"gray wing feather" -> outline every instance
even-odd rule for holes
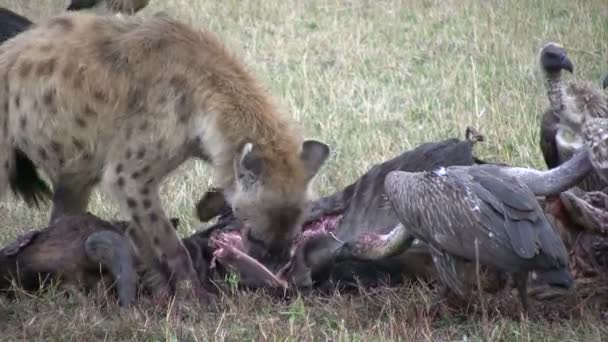
[[[521,257],[527,259],[533,258],[539,252],[537,228],[536,225],[540,223],[539,216],[539,212],[540,208],[534,196],[529,189],[523,186],[513,178],[498,176],[480,169],[476,170],[472,168],[471,173],[474,183],[473,189],[477,195],[494,209],[497,215],[502,215],[504,220],[503,227],[510,240],[513,250]]]
[[[537,257],[538,266],[548,267],[566,265],[568,256],[563,242],[554,230],[544,214],[531,190],[512,177],[493,173],[475,170],[472,177],[485,191],[477,189],[476,194],[481,194],[480,198],[490,197],[494,199],[487,202],[495,209],[497,214],[501,213],[505,221],[504,228],[513,249],[518,256],[527,259]],[[499,229],[494,229],[494,234],[498,233]],[[494,203],[499,203],[497,208]],[[490,220],[485,222],[492,224]]]
[[[462,266],[456,258],[447,253],[437,250],[434,248],[430,248],[433,261],[436,267],[438,276],[442,282],[446,285],[455,293],[460,296],[463,296],[465,292],[465,285],[461,276]]]
[[[432,228],[434,232],[451,238],[445,238],[438,242],[443,250],[467,260],[475,259],[474,241],[478,240],[483,251],[479,256],[486,263],[498,260],[506,266],[513,267],[520,262],[513,250],[510,236],[507,232],[507,218],[504,212],[503,204],[489,191],[474,181],[467,168],[460,169],[454,168],[449,171],[449,180],[437,200],[443,202],[438,206],[444,209],[442,217],[452,217],[456,220],[453,225],[459,228],[457,233],[442,225],[437,225]],[[426,207],[418,210],[432,210]],[[425,195],[430,196],[437,191]],[[436,240],[433,235],[428,237]]]

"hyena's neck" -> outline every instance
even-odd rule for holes
[[[215,111],[206,116],[196,120],[194,140],[199,142],[201,153],[207,161],[213,165],[214,173],[214,186],[222,189],[229,203],[237,185],[234,164],[240,157],[245,144],[249,143],[253,144],[259,154],[265,157],[269,168],[276,169],[278,163],[283,168],[292,170],[294,157],[299,153],[298,149],[301,143],[301,138],[299,134],[290,123],[277,115],[264,117],[267,120],[260,120],[260,116],[254,117],[249,113],[221,112]]]
[[[556,113],[561,112],[564,108],[564,102],[563,85],[560,71],[555,73],[546,73],[546,87],[550,108]]]
[[[237,146],[234,146],[234,142],[230,141],[230,136],[224,133],[220,127],[218,117],[223,114],[214,113],[210,113],[206,116],[195,121],[193,135],[192,139],[199,145],[195,147],[198,151],[201,158],[213,166],[215,186],[224,189],[232,187],[235,181],[233,166],[233,161],[238,152]]]

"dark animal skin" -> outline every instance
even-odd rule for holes
[[[302,247],[307,249],[306,258],[301,264],[297,264],[291,274],[297,276],[303,273],[300,269],[310,269],[311,285],[317,284],[321,281],[345,282],[353,284],[362,276],[370,281],[381,278],[386,278],[400,281],[404,275],[426,278],[434,274],[434,269],[430,266],[430,259],[425,247],[419,244],[411,248],[407,252],[389,256],[375,262],[352,259],[345,255],[335,262],[311,257],[323,250],[341,248],[340,241],[349,242],[369,233],[385,234],[399,224],[396,214],[387,203],[384,191],[384,177],[393,170],[416,171],[429,170],[440,166],[463,165],[471,165],[475,163],[472,153],[474,143],[470,141],[460,141],[454,138],[437,143],[427,143],[404,153],[390,160],[374,166],[354,183],[348,186],[344,190],[315,202],[312,211],[315,215],[332,213],[336,209],[343,208],[342,217],[334,230],[335,239],[328,235],[312,240]],[[305,286],[309,279],[304,279]],[[386,277],[380,277],[383,272]]]
[[[288,279],[291,285],[301,289],[308,288],[334,288],[337,283],[343,288],[360,285],[369,285],[381,283],[398,284],[405,278],[431,279],[435,277],[435,270],[428,250],[423,243],[415,242],[406,252],[394,251],[394,255],[387,256],[378,260],[369,260],[363,255],[354,255],[355,250],[346,252],[341,248],[344,243],[359,241],[374,243],[383,234],[391,231],[400,222],[384,196],[384,177],[390,172],[396,170],[419,171],[433,169],[442,166],[483,164],[487,163],[473,157],[474,139],[466,140],[448,139],[440,142],[423,144],[392,159],[374,166],[356,181],[340,191],[312,202],[302,236],[294,248],[292,259],[289,264],[279,271],[279,275]],[[206,194],[197,205],[197,213],[202,220],[212,217],[222,210],[222,219],[210,229],[236,231],[240,230],[240,224],[232,215],[229,208],[221,205],[221,191],[215,189],[210,193]]]
[[[13,284],[26,291],[37,291],[52,282],[60,281],[62,285],[90,290],[102,279],[108,284],[113,284],[115,279],[120,306],[128,306],[135,301],[137,282],[137,259],[124,234],[128,225],[126,221],[107,222],[89,213],[82,215],[63,216],[50,226],[37,230],[31,230],[21,235],[12,243],[0,250],[0,290],[10,296],[13,294]],[[178,219],[170,219],[175,228],[178,224]],[[207,273],[202,269],[203,276]]]
[[[89,291],[102,280],[107,284],[113,284],[118,294],[119,305],[125,307],[135,303],[137,293],[154,296],[173,295],[176,289],[162,287],[163,279],[159,279],[158,272],[150,272],[145,264],[141,262],[125,235],[129,224],[127,221],[105,221],[89,213],[63,216],[47,227],[22,234],[12,243],[0,250],[0,291],[12,296],[15,287],[27,291],[35,291],[46,287],[52,282],[60,282],[61,286],[68,286]],[[211,229],[196,233],[182,240],[188,251],[199,279],[205,287],[205,291],[214,289],[211,280],[221,280],[228,271],[236,271],[246,279],[250,279],[249,286],[260,286],[285,288],[286,284],[258,262],[244,253],[241,246],[226,245],[224,241],[216,241],[215,231]],[[216,279],[211,279],[212,275],[207,271],[211,262],[214,266]],[[172,218],[171,222],[176,229],[179,223],[177,218]]]
[[[11,168],[9,176],[9,182],[12,192],[17,196],[22,198],[29,207],[38,207],[49,200],[52,194],[51,190],[45,181],[40,177],[34,164],[21,150],[15,148],[15,159],[11,164]],[[0,44],[7,40],[28,29],[34,23],[27,18],[5,8],[0,7]]]
[[[395,284],[406,278],[436,279],[437,274],[427,245],[420,240],[415,240],[404,226],[400,224],[385,194],[384,181],[387,174],[394,171],[420,172],[436,169],[442,166],[465,167],[475,165],[491,170],[495,173],[505,172],[525,183],[535,195],[542,196],[558,194],[580,181],[593,169],[586,150],[579,151],[565,164],[548,172],[480,161],[472,156],[473,144],[481,139],[473,137],[463,141],[452,139],[437,143],[424,144],[393,159],[373,167],[353,184],[334,194],[312,202],[302,235],[294,247],[291,262],[278,272],[279,278],[286,278],[290,284],[298,288],[335,288],[334,284],[347,285],[369,285],[387,281]],[[503,288],[506,282],[505,272],[481,265],[483,289],[493,291]],[[212,217],[211,209],[221,207],[221,191],[214,190],[212,194],[207,194],[197,206],[198,214],[204,217]],[[224,213],[219,223],[211,228],[220,231],[226,229],[237,236],[240,225],[226,208],[222,208]],[[464,283],[474,284],[474,268],[465,269]],[[549,271],[544,281],[550,278]],[[485,278],[489,284],[483,284]]]

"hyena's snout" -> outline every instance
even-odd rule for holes
[[[290,259],[290,253],[294,240],[290,238],[289,239],[285,238],[278,240],[265,241],[257,238],[249,231],[244,235],[243,240],[246,251],[246,253],[260,262],[270,270],[276,272],[284,266]]]

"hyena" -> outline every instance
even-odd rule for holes
[[[148,5],[149,0],[68,0],[68,4],[67,11],[75,11],[79,10],[90,9],[100,14],[105,13],[115,13],[131,15],[138,12]]]
[[[248,227],[243,234],[246,251],[258,260],[277,263],[287,261],[291,244],[301,229],[301,222],[307,208],[310,183],[329,155],[329,147],[319,140],[304,140],[296,124],[281,112],[272,98],[241,61],[210,32],[194,29],[167,16],[138,19],[131,17],[98,16],[84,12],[64,14],[43,21],[0,45],[0,76],[3,82],[0,91],[0,167],[0,190],[4,190],[15,161],[15,148],[19,150],[47,175],[53,185],[51,222],[63,214],[85,213],[93,187],[100,183],[112,194],[133,224],[127,233],[135,248],[148,265],[163,265],[162,273],[170,274],[172,281],[188,278],[198,284],[188,254],[166,216],[159,195],[159,187],[164,177],[189,158],[201,159],[213,165],[217,180],[236,216]]]

